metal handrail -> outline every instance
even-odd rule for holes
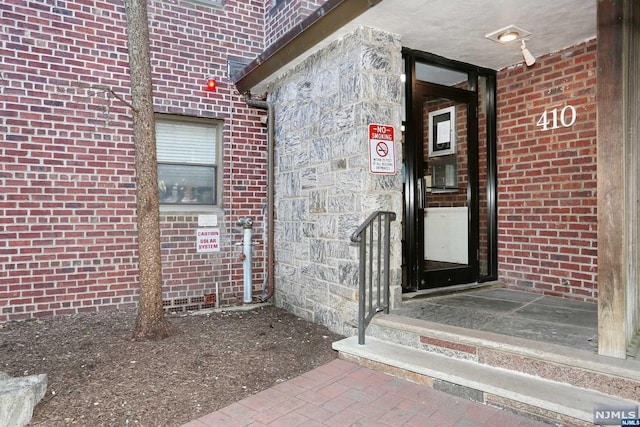
[[[390,294],[389,283],[390,243],[390,222],[396,219],[396,213],[385,211],[377,211],[370,215],[356,231],[351,236],[351,241],[359,243],[359,300],[358,323],[358,343],[363,346],[365,342],[365,330],[373,317],[380,312],[389,313],[389,298]],[[374,283],[376,287],[375,307],[373,297]]]

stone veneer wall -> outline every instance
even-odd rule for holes
[[[392,299],[399,299],[401,283],[401,243],[402,184],[400,168],[401,81],[401,45],[398,37],[362,26],[308,58],[274,83],[270,89],[270,101],[274,102],[276,118],[276,151],[275,194],[276,205],[275,242],[276,261],[275,274],[275,303],[305,319],[321,323],[338,333],[352,335],[357,324],[358,270],[358,247],[350,241],[350,236],[371,213],[377,210],[393,210],[398,216],[392,224],[392,256],[391,261]],[[395,126],[397,174],[393,175],[374,175],[369,172],[368,123],[386,124]]]

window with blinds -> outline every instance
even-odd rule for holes
[[[205,119],[201,120],[172,117],[156,116],[156,131],[159,197],[160,205],[203,205],[212,206],[217,204],[218,170],[218,144],[220,125],[218,121]]]

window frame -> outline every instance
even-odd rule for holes
[[[156,123],[154,123],[154,129],[156,133],[156,146],[158,141],[157,134],[157,121],[169,122],[173,121],[182,124],[204,124],[209,125],[214,128],[215,138],[214,144],[215,156],[215,161],[213,164],[191,163],[183,163],[172,161],[168,161],[164,162],[157,159],[157,146],[156,149],[156,171],[159,171],[160,165],[168,165],[173,166],[177,165],[192,166],[209,167],[213,168],[214,182],[212,186],[214,193],[212,204],[169,203],[163,203],[159,201],[160,211],[174,211],[184,212],[203,211],[208,212],[222,209],[223,184],[222,179],[223,164],[222,151],[222,147],[223,143],[222,138],[224,121],[220,119],[181,115],[164,113],[155,113],[154,118]]]

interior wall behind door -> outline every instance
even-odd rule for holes
[[[430,123],[430,113],[453,107],[455,111],[455,127],[452,131],[455,136],[455,153],[439,156],[429,152],[430,126],[424,126],[424,139],[427,143],[423,146],[424,172],[426,187],[426,202],[424,216],[424,237],[425,245],[424,260],[440,263],[468,264],[468,218],[467,199],[468,173],[467,148],[468,141],[466,124],[467,120],[467,110],[464,105],[457,105],[453,101],[437,98],[430,102],[425,102],[423,106],[424,123]]]

